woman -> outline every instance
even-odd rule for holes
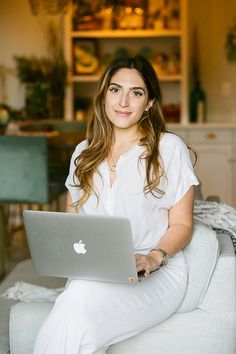
[[[127,217],[131,220],[134,242],[137,271],[144,273],[145,279],[134,285],[120,284],[80,280],[71,280],[63,293],[58,297],[54,307],[43,325],[36,341],[34,353],[77,354],[105,353],[107,348],[112,344],[134,335],[164,320],[177,310],[185,294],[187,279],[186,265],[181,249],[191,240],[193,217],[194,185],[198,184],[187,148],[180,138],[166,131],[160,105],[160,91],[158,79],[153,68],[145,58],[138,56],[116,59],[107,69],[101,78],[97,95],[95,99],[93,116],[88,126],[87,139],[77,146],[71,160],[70,170],[66,185],[69,190],[68,199],[68,211],[90,214],[107,214]]]

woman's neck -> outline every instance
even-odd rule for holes
[[[120,130],[118,131],[114,131],[114,141],[112,145],[112,149],[128,148],[127,149],[127,150],[132,146],[136,144],[140,141],[141,137],[139,133],[135,130],[136,131],[124,131]]]

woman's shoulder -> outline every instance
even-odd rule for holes
[[[182,139],[182,138],[174,133],[170,132],[165,132],[162,137],[160,143],[161,145],[165,145],[167,148],[167,146],[173,149],[179,149],[186,148],[186,144]]]
[[[88,141],[87,139],[82,141],[75,147],[74,154],[74,155],[78,155],[76,156],[80,155],[80,153],[88,147]]]

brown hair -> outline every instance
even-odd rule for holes
[[[166,131],[166,127],[161,108],[161,92],[158,78],[154,69],[147,59],[141,56],[129,56],[127,57],[118,58],[111,63],[102,76],[99,83],[97,94],[94,100],[92,116],[88,123],[87,132],[88,147],[75,159],[75,171],[74,175],[79,181],[75,186],[83,190],[83,194],[80,200],[76,204],[77,208],[81,206],[87,201],[92,191],[97,195],[93,185],[93,175],[101,163],[108,157],[113,140],[113,127],[106,115],[103,100],[113,76],[117,71],[123,68],[135,69],[139,72],[146,86],[148,94],[148,100],[155,100],[148,112],[144,112],[139,124],[139,131],[141,136],[140,145],[145,146],[145,152],[140,158],[146,159],[146,179],[147,183],[144,189],[144,193],[162,193],[158,188],[160,178],[163,174],[163,168],[160,157],[159,148],[159,144],[162,133]]]

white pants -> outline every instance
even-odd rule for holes
[[[167,265],[148,278],[136,284],[132,285],[81,280],[75,280],[71,281],[66,289],[57,299],[53,308],[41,328],[35,343],[34,354],[104,354],[110,345],[130,337],[164,320],[174,313],[180,304],[184,296],[186,290],[187,276],[185,261],[183,256],[179,253],[178,257],[171,258]]]

